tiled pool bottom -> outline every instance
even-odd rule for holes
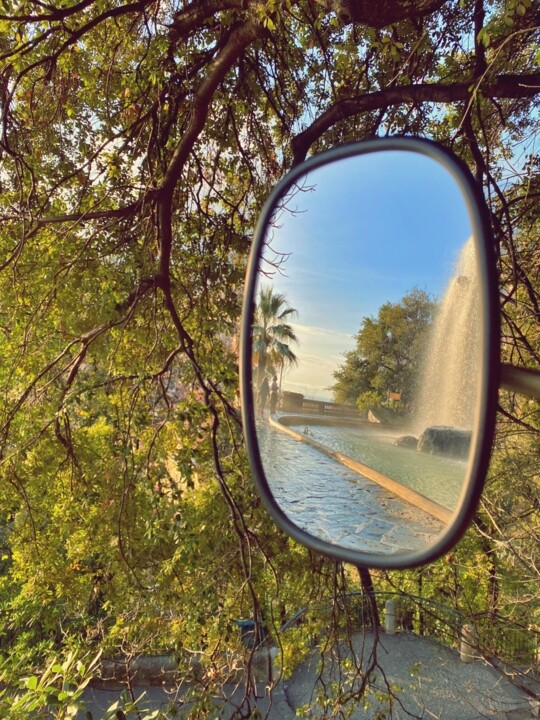
[[[382,487],[368,480],[317,450],[261,423],[258,427],[259,445],[265,471],[272,492],[283,510],[295,524],[316,537],[346,548],[386,555],[407,551],[415,551],[430,545],[443,528],[443,524],[437,519],[397,497]]]

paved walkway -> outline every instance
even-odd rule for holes
[[[271,490],[285,513],[300,527],[315,536],[343,547],[387,555],[407,551],[423,549],[431,544],[444,527],[443,523],[427,513],[402,500],[380,485],[371,481],[307,444],[300,443],[283,433],[261,427],[259,434],[260,451],[264,459],[263,464]]]
[[[524,720],[533,716],[526,696],[492,668],[481,661],[462,663],[458,652],[435,641],[408,633],[387,636],[382,630],[376,650],[378,665],[371,690],[365,697],[369,706],[364,706],[362,700],[357,701],[350,720],[375,720],[380,717],[391,717],[396,720],[419,718],[431,720]],[[354,658],[356,663],[365,669],[373,650],[374,634],[369,631],[353,637],[352,648],[341,647],[338,658],[336,652],[325,658],[324,669],[320,675],[321,656],[316,653],[298,668],[291,678],[276,687],[271,702],[267,696],[254,701],[264,719],[271,720],[292,720],[297,717],[322,718],[316,702],[316,694],[331,687],[331,682],[339,678],[351,687],[350,665],[345,660]],[[163,710],[166,718],[190,718],[189,706],[182,703],[182,690],[173,693],[158,687],[135,688],[137,696],[145,694],[139,706],[142,710]],[[91,688],[86,691],[85,700],[94,720],[102,720],[106,711],[120,696],[120,689],[100,690]],[[225,685],[222,698],[216,701],[216,711],[206,716],[210,718],[230,718],[243,698],[243,687]],[[308,715],[295,714],[306,704],[314,705]],[[126,714],[128,720],[137,718],[136,714]],[[77,720],[85,720],[85,715],[81,711]],[[390,713],[389,696],[393,699]]]
[[[167,720],[190,720],[190,705],[182,702],[182,688],[174,690],[157,687],[134,687],[134,696],[139,700],[137,704],[139,715],[134,712],[126,713],[127,720],[146,720],[145,712],[149,714],[153,711],[161,710]],[[294,720],[297,716],[286,700],[283,683],[274,690],[271,698],[264,694],[264,688],[260,688],[260,697],[250,699],[252,710],[258,709],[261,720]],[[92,720],[103,720],[107,710],[121,699],[122,690],[119,688],[103,689],[90,688],[85,691],[84,699],[87,710],[92,714]],[[244,699],[244,687],[224,685],[222,697],[212,699],[217,711],[204,716],[210,719],[228,720],[241,705]],[[78,711],[77,720],[88,720],[85,711]],[[116,720],[113,713],[110,720]],[[121,701],[119,707],[124,707]]]
[[[430,639],[416,636],[410,632],[389,636],[382,632],[376,650],[378,666],[374,674],[374,686],[367,696],[368,707],[359,706],[352,714],[351,720],[369,720],[381,717],[391,717],[396,720],[413,717],[440,720],[513,719],[533,717],[527,698],[522,692],[482,660],[471,663],[462,662],[457,651]],[[315,653],[285,684],[285,694],[290,706],[296,709],[313,701],[317,687],[330,687],[331,682],[340,676],[347,684],[347,677],[343,676],[344,658],[353,658],[360,667],[366,668],[373,650],[374,636],[372,632],[356,635],[351,648],[341,647],[342,655],[338,663],[335,656],[325,658],[325,667],[321,676],[321,681],[317,682],[321,657]],[[319,717],[315,711],[310,717]],[[355,687],[349,680],[349,687]]]

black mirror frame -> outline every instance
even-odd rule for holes
[[[256,489],[273,519],[279,527],[296,541],[315,551],[339,560],[360,566],[383,569],[398,569],[423,565],[436,559],[448,551],[462,536],[475,514],[483,488],[491,451],[495,424],[500,367],[500,317],[494,244],[486,203],[479,187],[465,164],[444,148],[433,141],[409,137],[393,137],[363,141],[339,146],[314,156],[291,170],[276,186],[269,196],[262,210],[256,229],[247,268],[241,327],[240,354],[240,383],[243,425],[248,456]],[[481,300],[483,321],[482,376],[480,384],[480,414],[473,438],[474,452],[459,507],[448,528],[433,545],[419,551],[389,555],[366,553],[334,545],[309,534],[294,524],[283,512],[276,502],[268,484],[260,457],[255,427],[255,412],[252,388],[252,349],[251,334],[255,305],[254,299],[260,260],[268,225],[278,201],[290,186],[309,171],[350,157],[389,150],[410,152],[427,156],[445,167],[460,187],[467,207],[477,244],[484,248],[479,254],[480,272],[483,279]]]

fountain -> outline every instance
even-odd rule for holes
[[[420,374],[421,385],[414,417],[414,430],[420,434],[418,449],[424,452],[466,456],[474,423],[477,400],[477,388],[481,338],[478,268],[473,239],[471,237],[462,248],[452,277],[448,285],[432,326]]]

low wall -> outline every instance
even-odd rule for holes
[[[280,416],[278,422],[285,426],[304,424],[308,425],[321,426],[359,427],[373,429],[373,425],[365,419],[350,417],[337,417],[330,415],[322,416],[303,414],[296,414],[280,415],[276,414]],[[379,426],[374,428],[376,431],[380,430]]]
[[[300,393],[295,393],[284,390],[281,400],[281,409],[285,412],[301,413],[347,417],[354,417],[358,418],[363,417],[355,406],[336,403],[328,401],[320,401],[307,399]]]

